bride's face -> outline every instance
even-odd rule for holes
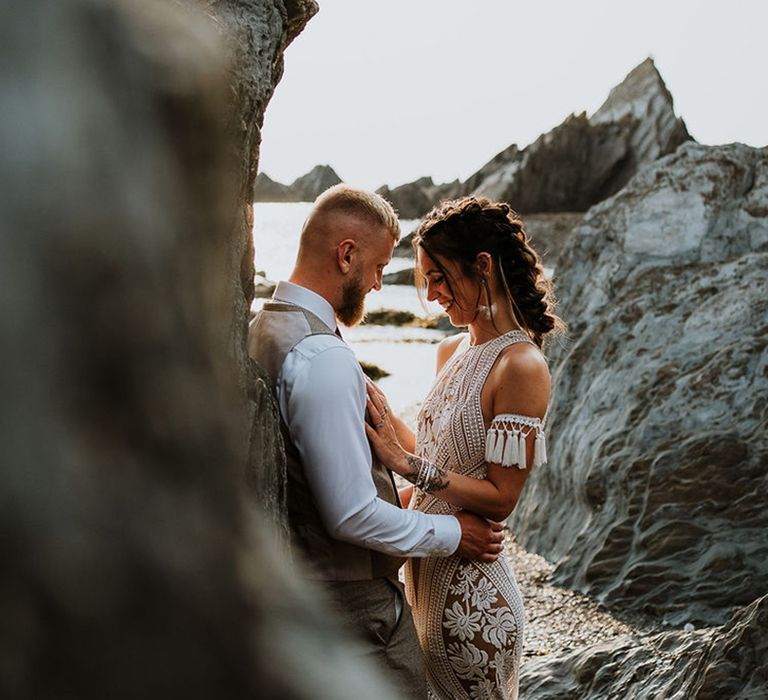
[[[460,327],[467,326],[474,321],[478,312],[477,306],[484,301],[479,299],[480,289],[480,283],[466,275],[458,264],[440,257],[439,264],[419,246],[417,253],[417,265],[426,282],[427,288],[427,299],[439,303],[443,308],[453,326]]]

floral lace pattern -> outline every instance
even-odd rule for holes
[[[509,564],[504,555],[492,564],[471,562],[453,556],[445,558],[409,559],[406,564],[406,589],[424,656],[430,695],[433,700],[515,700],[518,695],[518,678],[524,620],[522,599]],[[493,365],[503,349],[514,343],[531,341],[523,332],[512,331],[482,345],[469,346],[465,338],[438,376],[419,413],[416,451],[418,455],[448,470],[481,479],[486,477],[486,432],[480,401],[482,388]],[[457,508],[417,489],[410,507],[429,513],[453,513]]]

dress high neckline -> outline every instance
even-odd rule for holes
[[[469,348],[479,348],[484,346],[501,338],[504,338],[512,334],[518,333],[523,335],[528,338],[527,334],[520,328],[516,328],[501,334],[481,343],[475,344],[472,343],[470,337]]]

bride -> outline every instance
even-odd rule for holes
[[[544,423],[550,391],[550,375],[541,348],[545,336],[563,324],[554,314],[551,290],[536,252],[529,246],[522,222],[508,205],[475,196],[440,204],[424,218],[415,237],[418,275],[429,299],[441,303],[453,326],[468,327],[468,332],[444,339],[438,348],[436,380],[419,410],[417,435],[389,412],[384,395],[372,385],[369,390],[369,437],[380,461],[414,485],[400,493],[405,506],[429,513],[450,513],[465,509],[495,521],[505,520],[514,509],[530,470],[546,462]],[[445,558],[410,559],[406,565],[406,589],[424,656],[431,697],[448,700],[463,698],[517,698],[524,615],[521,596],[508,561],[503,556],[493,563],[477,563],[453,556]]]

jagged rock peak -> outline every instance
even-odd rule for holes
[[[619,121],[625,114],[630,114],[637,119],[642,119],[648,115],[649,103],[653,100],[660,98],[667,104],[669,109],[673,109],[673,98],[659,72],[652,58],[649,57],[633,69],[629,73],[622,82],[611,90],[607,99],[589,120],[593,123],[602,123],[608,121]]]
[[[679,145],[691,139],[683,120],[675,116],[672,97],[652,59],[648,58],[632,70],[622,82],[612,90],[604,104],[589,119],[585,113],[570,115],[559,125],[522,150],[515,143],[503,150],[462,183],[436,186],[427,177],[393,189],[383,188],[406,218],[418,218],[442,198],[476,194],[507,202],[523,214],[542,213],[582,212],[620,190],[640,168],[664,155],[674,152]]]
[[[330,165],[317,165],[304,175],[298,178],[290,185],[285,185],[273,180],[263,172],[257,176],[254,187],[254,202],[289,202],[312,201],[321,193],[332,186],[341,183],[341,179]]]
[[[321,193],[330,187],[342,182],[341,178],[337,174],[330,165],[316,165],[306,174],[296,179],[290,186],[296,193],[305,197],[307,201],[312,201]]]

